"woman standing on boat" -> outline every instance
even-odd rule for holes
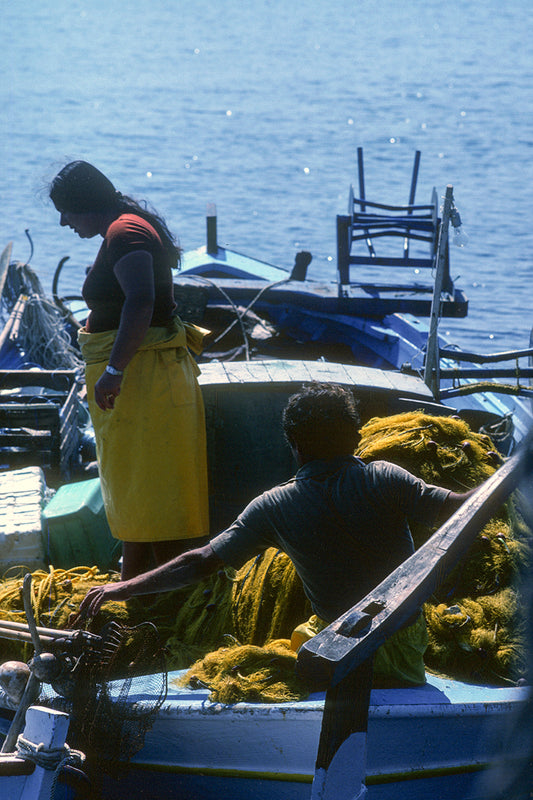
[[[197,377],[199,370],[188,349],[199,352],[204,331],[182,322],[175,312],[172,273],[181,253],[163,219],[116,190],[109,178],[84,160],[67,164],[52,181],[49,194],[60,215],[60,225],[70,227],[82,238],[104,237],[95,261],[89,269],[81,292],[90,312],[85,326],[78,334],[85,363],[89,408],[96,438],[102,492],[111,532],[123,543],[122,578],[127,579],[178,555],[209,533],[204,409]]]

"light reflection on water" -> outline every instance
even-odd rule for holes
[[[466,249],[452,248],[452,272],[471,299],[470,317],[447,324],[460,345],[486,350],[525,346],[532,320],[529,196],[532,178],[530,133],[531,97],[530,41],[521,0],[511,0],[503,6],[495,1],[466,0],[460,4],[416,0],[402,7],[393,0],[341,0],[333,5],[316,0],[294,6],[281,0],[243,4],[238,0],[198,4],[141,0],[125,6],[97,0],[44,0],[36,6],[15,2],[3,11],[7,40],[0,50],[0,65],[6,78],[2,138],[6,168],[0,175],[3,241],[14,240],[14,257],[25,260],[29,250],[23,229],[29,228],[35,243],[34,265],[48,289],[57,263],[66,253],[71,256],[60,286],[64,294],[76,293],[97,246],[58,228],[56,212],[38,193],[64,162],[81,156],[106,171],[122,191],[147,199],[165,216],[186,250],[204,243],[206,204],[217,203],[220,243],[290,268],[298,248],[313,252],[312,277],[333,277],[335,260],[335,214],[345,212],[350,182],[356,182],[356,147],[365,147],[367,198],[398,204],[407,200],[414,150],[423,151],[416,199],[425,203],[435,185],[441,196],[450,182],[469,238]]]

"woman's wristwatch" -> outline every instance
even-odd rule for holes
[[[107,364],[105,368],[105,371],[109,374],[113,376],[123,376],[123,371],[119,370],[115,368],[111,365]]]

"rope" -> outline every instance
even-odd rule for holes
[[[243,337],[246,356],[246,361],[250,361],[249,343],[242,319],[237,306],[226,292],[218,285],[214,282],[204,277],[193,275],[194,280],[205,283],[212,286],[217,289],[230,304],[235,312],[237,318],[230,327],[237,322],[238,322],[241,328],[241,332]],[[229,328],[213,342],[211,346],[218,342],[223,335],[228,332],[230,328]],[[204,348],[209,350],[209,347]]]
[[[66,742],[61,748],[45,748],[43,743],[36,744],[19,735],[17,739],[16,749],[18,754],[23,758],[36,764],[36,766],[48,771],[54,771],[50,792],[50,797],[54,799],[57,782],[62,771],[65,767],[71,766],[79,770],[85,761],[86,757],[82,751],[70,748]],[[79,773],[82,775],[86,778],[85,773]]]
[[[85,754],[81,751],[75,750],[71,748],[66,744],[59,748],[46,748],[43,743],[36,744],[24,738],[22,734],[18,736],[16,746],[17,752],[21,757],[33,762],[39,767],[49,771],[54,770],[58,773],[62,767],[68,763],[74,766],[81,766],[85,760]]]
[[[451,389],[444,389],[439,394],[440,399],[477,393],[488,392],[529,397],[533,396],[533,389],[522,386],[519,382],[515,385],[486,381],[480,381],[474,383],[457,386]]]
[[[270,283],[262,287],[245,309],[241,313],[236,305],[229,295],[216,283],[202,276],[195,276],[190,276],[195,280],[209,284],[219,291],[230,304],[235,312],[236,318],[212,343],[206,350],[218,343],[223,337],[229,333],[236,324],[240,325],[241,331],[243,336],[246,355],[246,360],[250,361],[249,346],[249,341],[244,327],[243,320],[246,315],[265,292],[270,289],[289,282],[290,278]]]
[[[270,283],[263,287],[255,296],[249,304],[239,316],[241,320],[246,314],[250,311],[255,304],[266,291],[277,286],[282,285],[290,281],[290,277],[279,281]],[[216,341],[220,340],[224,335],[230,331],[237,321],[236,320],[228,326],[225,331],[220,334]]]

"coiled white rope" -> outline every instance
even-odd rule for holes
[[[18,755],[23,758],[34,763],[38,766],[49,771],[54,771],[54,775],[50,795],[52,799],[54,796],[56,783],[61,772],[66,766],[81,767],[85,761],[86,755],[81,751],[70,748],[66,742],[61,748],[46,748],[43,743],[36,744],[26,739],[21,734],[17,737],[16,750]]]

